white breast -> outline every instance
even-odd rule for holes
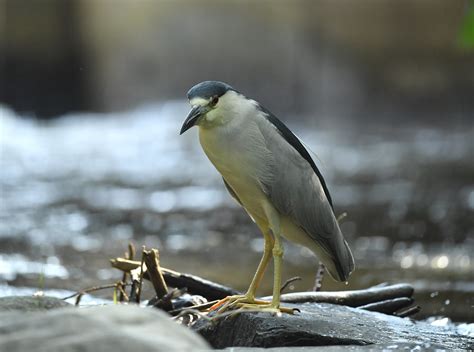
[[[267,147],[258,127],[251,119],[246,120],[237,118],[225,124],[211,128],[200,128],[199,131],[200,142],[206,154],[210,160],[238,196],[246,209],[254,218],[259,218],[263,216],[262,204],[267,199],[260,186],[259,179],[265,179],[271,176],[271,166],[273,158]]]

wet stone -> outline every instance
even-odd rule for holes
[[[329,304],[312,304],[294,305],[286,304],[285,306],[298,308],[302,311],[293,315],[284,314],[280,316],[273,316],[268,313],[261,313],[249,312],[228,316],[213,322],[201,320],[196,323],[193,328],[203,336],[214,348],[223,348],[235,346],[248,347],[264,347],[321,346],[339,345],[350,346],[371,346],[378,349],[378,346],[402,343],[416,344],[423,348],[432,347],[446,349],[469,349],[474,348],[474,338],[451,331],[422,322],[414,322],[410,320],[349,307]]]
[[[0,297],[0,312],[19,310],[22,311],[38,311],[49,310],[59,308],[68,307],[72,305],[60,299],[54,297],[42,296],[8,296],[6,297]]]
[[[353,345],[349,346],[326,346],[286,347],[264,348],[254,347],[256,348],[240,347],[233,347],[224,349],[224,351],[235,352],[337,352],[360,351],[381,351],[385,352],[392,351],[410,351],[408,352],[421,351],[425,352],[434,351],[447,351],[441,347],[428,344],[408,343],[386,343],[383,344],[360,346]]]

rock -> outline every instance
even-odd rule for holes
[[[57,352],[79,351],[83,352],[94,351],[110,352],[131,351],[185,351],[193,349],[209,349],[208,345],[198,334],[172,321],[168,315],[152,308],[142,308],[135,306],[115,305],[89,308],[78,308],[74,307],[43,312],[6,312],[0,313],[0,351],[8,351],[12,352],[23,351],[48,351]]]
[[[0,312],[16,310],[27,311],[40,311],[53,309],[67,307],[72,305],[58,298],[45,296],[8,296],[6,297],[0,297]]]
[[[387,344],[392,345],[403,343],[431,346],[444,349],[465,349],[474,348],[474,339],[465,335],[460,335],[455,332],[421,322],[414,322],[410,320],[349,307],[322,303],[317,305],[313,303],[298,305],[285,304],[285,306],[298,308],[302,311],[293,315],[284,314],[279,317],[264,313],[246,312],[219,319],[213,324],[203,320],[198,321],[192,328],[198,332],[215,348],[223,348],[235,346],[252,347],[315,346],[342,345],[354,345],[358,346]]]
[[[286,347],[264,348],[235,347],[227,348],[221,351],[234,352],[333,352],[368,351],[372,352],[377,351],[385,352],[394,351],[422,351],[426,352],[433,351],[437,352],[446,350],[433,345],[427,344],[403,343],[387,343],[383,344],[360,346],[351,345],[353,346],[321,346],[299,347]]]

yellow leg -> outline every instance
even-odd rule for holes
[[[268,305],[268,302],[255,299],[256,291],[260,284],[263,277],[269,261],[272,255],[272,252],[274,241],[269,228],[259,225],[260,230],[264,236],[264,252],[247,292],[243,295],[239,295],[229,296],[221,300],[211,307],[210,310],[218,309],[218,312],[222,312],[230,308],[243,305]]]
[[[274,278],[272,302],[269,306],[268,311],[273,312],[283,312],[293,314],[294,310],[290,308],[280,307],[281,274],[281,270],[283,253],[283,247],[281,241],[280,214],[270,203],[266,203],[264,206],[265,213],[268,220],[269,226],[271,229],[273,234],[274,242],[273,250],[272,250],[274,262]]]
[[[264,252],[255,274],[249,287],[247,291],[246,296],[252,299],[255,299],[256,291],[260,284],[263,277],[269,261],[271,257],[274,244],[274,241],[269,229],[262,230],[265,241],[264,248]]]
[[[283,253],[283,247],[281,241],[279,225],[279,215],[274,210],[269,217],[273,235],[273,247],[272,251],[274,262],[274,275],[273,294],[271,302],[257,301],[253,303],[241,302],[237,302],[237,308],[269,312],[274,314],[287,313],[292,314],[296,311],[292,308],[280,307],[281,272],[281,268]],[[256,276],[257,278],[258,270]]]
[[[271,307],[277,309],[280,307],[280,301],[281,279],[281,266],[283,254],[283,247],[281,243],[280,235],[274,232],[275,242],[273,249],[274,269],[274,278],[273,293]]]
[[[290,308],[280,307],[281,268],[283,252],[283,248],[280,235],[280,216],[270,203],[264,203],[264,208],[268,223],[268,226],[259,226],[265,238],[265,244],[264,253],[253,279],[245,295],[229,296],[215,304],[210,310],[218,309],[217,312],[221,313],[227,310],[236,308],[243,309],[247,309],[261,311],[265,311],[278,314],[282,312],[293,314],[294,310]],[[271,255],[273,255],[274,263],[274,280],[272,301],[268,302],[255,299],[255,293],[262,279]]]

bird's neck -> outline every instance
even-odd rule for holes
[[[221,127],[231,123],[232,122],[237,122],[236,119],[239,120],[238,115],[233,111],[219,109],[217,110],[213,110],[207,113],[205,117],[199,122],[199,127],[203,129],[212,129],[216,127]]]

